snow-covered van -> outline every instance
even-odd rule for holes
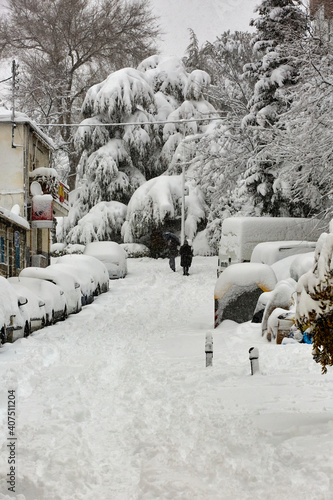
[[[222,224],[222,230],[218,261],[218,275],[229,265],[234,263],[249,262],[251,258],[252,251],[257,244],[262,242],[295,240],[302,241],[317,241],[321,233],[327,230],[327,226],[322,220],[316,219],[281,217],[231,217],[225,219]]]

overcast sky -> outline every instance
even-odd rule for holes
[[[190,41],[188,28],[193,29],[199,40],[199,44],[203,45],[207,40],[212,42],[226,30],[235,31],[252,31],[249,22],[252,17],[255,17],[254,10],[255,6],[259,4],[261,0],[151,0],[151,4],[154,13],[159,19],[161,30],[164,32],[163,39],[159,45],[160,51],[166,55],[175,55],[182,58]],[[10,75],[10,64],[0,65],[0,78]],[[2,5],[6,3],[6,0],[0,0],[0,11]]]
[[[253,12],[256,5],[260,4],[260,0],[150,0],[155,14],[160,18],[160,24],[161,28],[165,33],[163,42],[160,45],[160,49],[164,55],[175,55],[181,57],[183,56],[189,43],[189,28],[193,29],[199,40],[200,45],[204,44],[207,40],[212,42],[226,30],[235,31],[252,31],[249,25],[250,18],[256,17]]]

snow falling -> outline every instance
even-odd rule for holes
[[[330,500],[333,495],[333,403],[332,399],[333,371],[323,377],[319,366],[312,360],[311,346],[304,344],[276,345],[261,337],[260,325],[227,321],[213,331],[213,292],[216,279],[216,257],[196,257],[188,277],[182,276],[178,257],[176,274],[169,269],[167,259],[129,259],[127,278],[110,281],[110,291],[98,297],[95,302],[65,321],[39,331],[28,338],[3,346],[0,351],[2,382],[0,392],[2,429],[7,429],[7,392],[16,390],[17,476],[15,493],[8,493],[5,477],[8,473],[6,432],[1,434],[0,475],[0,499],[35,500],[167,500],[214,500],[257,499]],[[214,359],[212,368],[205,368],[205,335],[213,333]],[[258,347],[260,373],[251,376],[249,353],[251,347]]]

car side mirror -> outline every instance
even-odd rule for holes
[[[18,305],[21,306],[22,306],[28,303],[28,299],[26,297],[20,296],[18,298]]]

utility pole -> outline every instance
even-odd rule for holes
[[[15,99],[16,83],[16,78],[18,74],[18,64],[17,66],[15,60],[13,60],[12,63],[12,112],[11,116],[12,128],[12,148],[16,148],[14,137],[15,130],[16,126],[15,121]]]

